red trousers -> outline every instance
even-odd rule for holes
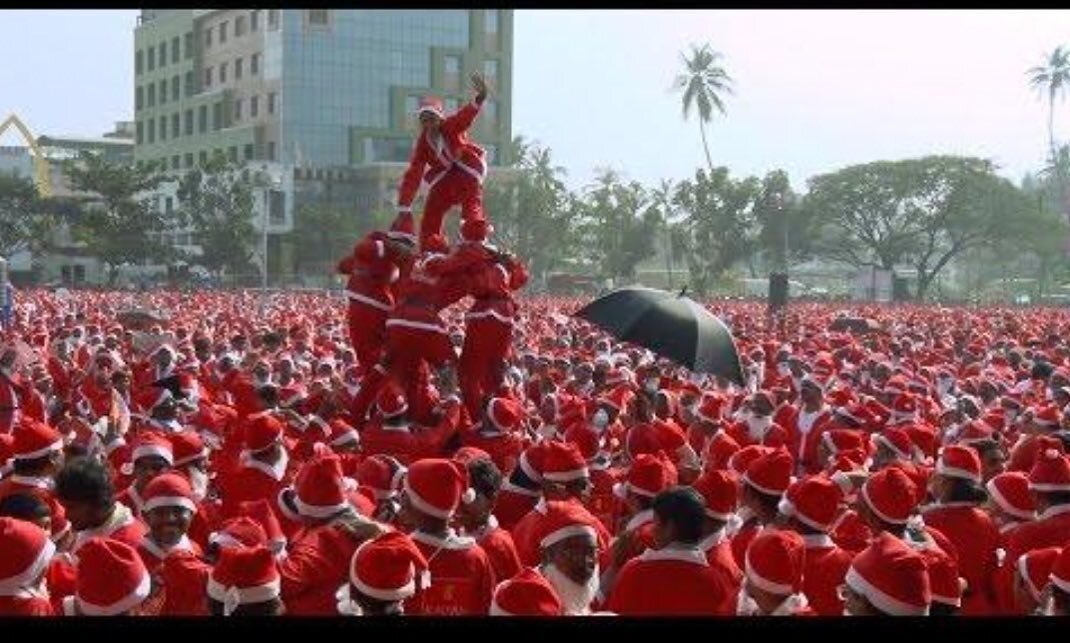
[[[388,311],[378,309],[364,303],[351,301],[348,306],[347,318],[349,337],[360,365],[365,369],[369,369],[380,361],[385,338],[385,322],[388,315]]]
[[[442,233],[443,220],[447,212],[456,205],[460,205],[462,220],[484,219],[482,200],[482,185],[475,177],[458,168],[454,167],[432,186],[428,194],[420,224],[420,246],[424,247],[427,239],[433,235]]]
[[[509,351],[513,327],[492,317],[467,320],[465,339],[460,359],[459,374],[463,400],[470,416],[474,418],[481,416],[481,408],[486,396],[493,395],[500,385],[502,363]]]

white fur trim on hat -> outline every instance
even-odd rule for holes
[[[562,528],[552,532],[543,537],[539,543],[540,549],[544,549],[553,545],[565,539],[576,536],[587,536],[597,543],[597,533],[594,528],[586,525],[574,524]]]
[[[180,496],[170,497],[162,496],[153,498],[147,501],[142,505],[141,510],[143,514],[160,507],[181,507],[193,513],[197,513],[197,506],[191,499]]]
[[[391,589],[376,588],[368,585],[359,578],[353,565],[350,566],[349,581],[361,594],[377,600],[386,601],[401,601],[412,597],[416,591],[416,579],[415,566],[410,562],[409,569],[410,580],[403,586]],[[352,560],[356,561],[360,552],[373,541],[369,540],[361,544],[354,553]]]
[[[794,589],[791,585],[778,583],[765,578],[756,572],[751,564],[748,553],[745,558],[745,572],[749,580],[761,590],[778,595],[785,596],[794,593]]]
[[[173,467],[180,467],[191,463],[202,458],[208,458],[210,455],[210,451],[206,446],[201,452],[190,455],[175,461],[172,464]]]
[[[785,516],[795,518],[808,527],[818,530],[822,532],[826,532],[831,528],[831,524],[821,524],[798,511],[796,506],[785,496],[779,502],[777,508],[779,512]]]
[[[993,478],[986,483],[985,487],[989,494],[996,502],[1002,511],[1017,518],[1028,520],[1032,520],[1036,517],[1035,512],[1026,511],[1013,506],[999,490]]]
[[[910,460],[912,454],[901,451],[898,447],[883,435],[879,434],[873,434],[872,441],[874,445],[880,444],[891,450],[894,454],[905,460]]]
[[[340,446],[345,444],[354,443],[359,444],[360,440],[359,433],[352,429],[351,429],[342,433],[331,442],[331,446]]]
[[[506,611],[500,607],[496,600],[492,600],[492,601],[488,614],[490,616],[511,617],[516,615]]]
[[[79,612],[84,615],[95,616],[107,616],[120,614],[142,603],[149,595],[151,591],[151,575],[145,571],[139,585],[128,595],[109,605],[97,605],[89,603],[79,596],[77,602]]]
[[[209,577],[206,588],[207,595],[211,598],[224,604],[226,614],[232,613],[233,609],[241,605],[266,602],[278,598],[281,594],[281,583],[278,579],[263,585],[246,588],[226,587]],[[230,609],[226,609],[229,603]]]
[[[349,501],[344,501],[335,505],[314,505],[305,503],[296,492],[293,497],[293,502],[298,511],[302,516],[321,519],[330,517],[350,507]]]
[[[408,476],[406,477],[403,484],[403,488],[410,501],[419,511],[440,519],[449,519],[453,512],[451,511],[445,511],[432,505],[424,499],[416,492],[411,487]]]
[[[13,455],[11,459],[14,460],[31,460],[43,457],[53,452],[63,451],[63,440],[61,439],[47,446],[29,453],[17,454]]]
[[[859,574],[852,565],[845,576],[845,583],[855,591],[861,594],[874,606],[883,612],[895,616],[929,616],[929,606],[920,607],[906,603],[887,594],[873,585]]]
[[[940,475],[957,478],[970,480],[976,483],[981,483],[982,479],[980,475],[960,468],[946,466],[942,459],[938,460],[935,472]]]
[[[1043,588],[1036,588],[1032,581],[1031,576],[1028,572],[1027,559],[1027,555],[1021,555],[1017,560],[1016,566],[1017,572],[1022,579],[1025,586],[1034,600],[1038,602],[1042,601],[1041,592]]]
[[[0,580],[0,596],[10,596],[18,592],[39,577],[49,564],[56,551],[56,547],[52,539],[46,539],[43,546],[34,561],[22,571],[14,575]]]
[[[589,469],[585,466],[580,468],[567,471],[546,473],[544,476],[545,480],[556,482],[568,482],[589,477]]]
[[[143,445],[135,448],[131,454],[130,461],[132,462],[144,457],[153,456],[157,456],[166,460],[169,465],[173,464],[173,450],[164,448],[157,445]]]
[[[777,491],[760,485],[756,483],[745,473],[741,480],[756,490],[766,495],[775,496],[782,496],[784,492],[782,491]]]
[[[521,453],[518,459],[518,465],[526,476],[534,482],[541,483],[542,481],[542,475],[537,472],[531,464],[525,451]]]

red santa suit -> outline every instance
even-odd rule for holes
[[[17,494],[28,494],[36,496],[49,507],[51,522],[51,533],[53,541],[58,541],[70,528],[70,524],[66,517],[65,509],[55,496],[54,491],[54,480],[50,477],[25,476],[14,474],[0,482],[0,499]]]
[[[723,570],[732,581],[732,596],[736,595],[743,582],[743,573],[736,563],[731,550],[731,540],[728,536],[726,527],[722,528],[707,536],[699,543],[699,547],[705,554],[708,564],[712,567]]]
[[[422,182],[426,182],[429,190],[420,225],[421,248],[432,235],[441,234],[443,217],[453,206],[460,205],[463,220],[484,219],[482,203],[482,184],[487,172],[484,150],[469,140],[467,133],[480,110],[481,101],[473,101],[442,121],[439,128],[439,135],[433,137],[427,132],[421,132],[413,149],[409,164],[399,186],[398,201],[399,216],[411,216],[412,203]],[[441,100],[431,99],[425,101],[421,108],[442,116]]]
[[[1024,523],[1006,534],[1007,550],[1003,565],[1015,565],[1022,554],[1031,550],[1054,546],[1062,546],[1066,543],[1070,529],[1070,504],[1051,506],[1039,514],[1036,521]],[[965,567],[961,567],[965,572]]]
[[[408,424],[396,425],[385,424],[382,419],[376,419],[369,422],[364,429],[361,438],[362,450],[367,453],[393,456],[405,465],[422,458],[440,456],[445,445],[455,433],[460,419],[461,411],[459,401],[451,397],[445,403],[443,416],[437,424],[432,426],[412,425]]]
[[[358,544],[340,529],[328,524],[305,529],[288,545],[286,558],[279,563],[279,570],[282,586],[282,598],[289,614],[301,616],[323,616],[336,615],[336,601],[334,595],[339,586],[345,582],[351,558]]]
[[[198,557],[203,555],[201,548],[187,536],[183,535],[179,542],[170,547],[164,547],[155,542],[150,535],[146,533],[138,547],[138,552],[143,562],[150,573],[155,574],[162,572],[164,560],[173,552],[182,551],[187,551]]]
[[[387,316],[395,302],[390,286],[398,278],[399,269],[388,243],[388,237],[384,232],[374,231],[357,243],[351,254],[340,261],[337,266],[337,272],[347,275],[346,294],[349,301],[347,315],[349,336],[360,365],[368,369],[378,363],[381,356]]]
[[[112,538],[137,549],[148,530],[146,525],[134,516],[132,512],[124,505],[115,502],[111,516],[101,526],[76,532],[74,541],[69,552],[75,555],[85,542],[95,537]],[[46,576],[53,606],[58,606],[63,598],[74,594],[77,588],[76,566],[70,556],[58,555],[51,560]]]
[[[492,565],[487,555],[473,538],[459,536],[451,532],[444,538],[418,531],[409,535],[430,563],[431,584],[404,603],[404,611],[407,615],[452,616],[464,615],[483,616],[489,611],[496,580]]]
[[[20,419],[23,394],[23,384],[0,371],[0,433],[10,433]]]
[[[509,532],[499,526],[497,519],[491,514],[486,525],[473,533],[469,534],[485,552],[492,566],[496,580],[500,583],[510,579],[521,571],[522,567],[514,542],[513,538]]]
[[[786,411],[777,423],[784,427],[787,432],[790,442],[789,447],[797,465],[801,466],[807,474],[814,474],[820,472],[825,467],[818,461],[817,448],[823,433],[828,427],[832,418],[831,409],[824,405],[817,411],[813,413],[806,412],[804,406],[801,404],[785,407],[791,411]]]
[[[674,543],[658,550],[648,550],[625,564],[615,582],[608,601],[608,611],[625,616],[725,616],[734,615],[738,586],[726,570],[709,564],[704,552],[699,548],[678,546]]]
[[[160,612],[162,616],[209,616],[204,593],[212,567],[189,549],[171,552],[164,560],[160,572],[163,579],[164,597]]]
[[[946,536],[956,550],[959,569],[968,584],[963,596],[962,611],[963,615],[988,615],[993,613],[996,603],[993,580],[998,563],[996,552],[1000,544],[1001,536],[998,528],[990,516],[974,503],[949,503],[940,505],[932,505],[922,509],[922,515],[926,526],[937,530]]]
[[[0,617],[31,617],[52,616],[57,615],[49,599],[22,589],[18,593],[11,595],[0,595]]]
[[[838,596],[838,588],[842,584],[855,553],[839,548],[827,534],[802,534],[806,546],[805,565],[803,579],[803,591],[812,610],[819,616],[841,616],[843,612],[843,603]]]
[[[274,504],[280,492],[288,486],[293,474],[289,466],[289,457],[283,449],[282,457],[272,465],[253,459],[248,452],[243,452],[240,457],[238,466],[225,478],[220,480],[223,499],[222,513],[225,519],[238,515],[238,507],[241,502],[265,499]]]

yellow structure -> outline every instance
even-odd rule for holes
[[[37,186],[40,196],[47,197],[51,195],[50,171],[49,164],[42,151],[28,128],[15,114],[10,114],[0,125],[0,137],[12,125],[19,131],[32,153]]]

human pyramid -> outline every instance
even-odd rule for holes
[[[22,292],[0,359],[0,615],[407,615],[1063,615],[1070,604],[1070,315],[1063,311],[904,307],[863,309],[882,329],[862,335],[828,330],[841,311],[826,305],[794,304],[780,326],[768,328],[758,304],[714,303],[710,308],[732,327],[746,375],[745,386],[694,373],[611,338],[573,316],[578,300],[514,298],[528,278],[522,262],[488,243],[494,231],[481,210],[483,152],[465,136],[488,91],[475,76],[475,100],[447,118],[435,99],[420,105],[421,133],[399,191],[400,213],[389,230],[370,233],[338,265],[348,277],[346,315],[325,295],[285,292],[257,311],[257,295],[157,292],[140,302],[171,311],[171,318],[143,331],[117,323],[126,294],[77,292],[69,302],[43,290]],[[441,231],[445,212],[460,205],[462,239],[451,248]],[[417,237],[410,206],[421,182],[430,185]]]

